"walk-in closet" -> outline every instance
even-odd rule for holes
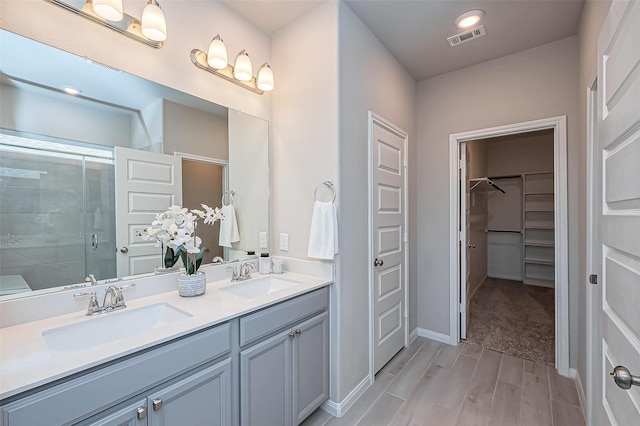
[[[552,130],[540,131],[466,142],[464,147],[466,158],[466,213],[467,243],[465,261],[466,267],[468,319],[466,339],[468,343],[481,345],[487,348],[552,366],[555,358],[555,330],[554,165],[554,135]]]

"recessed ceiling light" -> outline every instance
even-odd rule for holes
[[[69,86],[63,88],[63,90],[64,92],[70,95],[78,95],[78,94],[82,93],[82,91],[78,89],[72,88],[74,87],[67,87]]]
[[[460,15],[455,21],[456,27],[463,29],[471,27],[477,24],[485,14],[483,10],[471,10]]]

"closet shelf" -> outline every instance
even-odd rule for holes
[[[525,263],[535,264],[548,265],[553,265],[555,264],[554,260],[541,259],[529,258],[525,258]]]
[[[555,193],[552,191],[528,191],[523,194],[527,195],[552,195]]]
[[[552,247],[556,246],[554,241],[546,240],[525,240],[524,244],[529,246],[548,247]]]
[[[499,191],[503,193],[507,193],[505,191],[488,178],[480,178],[468,179],[471,185],[470,191],[493,191],[491,190]]]
[[[549,279],[529,278],[525,278],[523,282],[524,284],[531,285],[553,288],[555,287],[555,280],[553,279]]]
[[[553,230],[554,228],[554,223],[552,222],[535,222],[531,221],[529,222],[525,222],[525,226],[524,227],[528,229],[542,229]]]

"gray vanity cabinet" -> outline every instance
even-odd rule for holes
[[[328,290],[324,288],[247,316],[240,319],[240,329],[241,343],[259,341],[248,345],[240,352],[241,424],[245,426],[252,425],[274,425],[291,426],[299,424],[328,398],[329,356],[329,333],[327,308],[328,298]]]
[[[231,358],[223,361],[191,375],[173,384],[158,389],[150,393],[144,399],[136,398],[133,402],[127,403],[125,407],[105,416],[97,416],[86,425],[95,426],[152,426],[188,424],[193,425],[231,425],[231,403],[230,399],[231,391]]]

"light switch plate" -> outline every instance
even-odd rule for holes
[[[280,235],[280,250],[283,251],[288,251],[288,234],[282,233]]]
[[[268,248],[267,233],[265,232],[259,232],[259,248],[263,249],[267,249]]]

